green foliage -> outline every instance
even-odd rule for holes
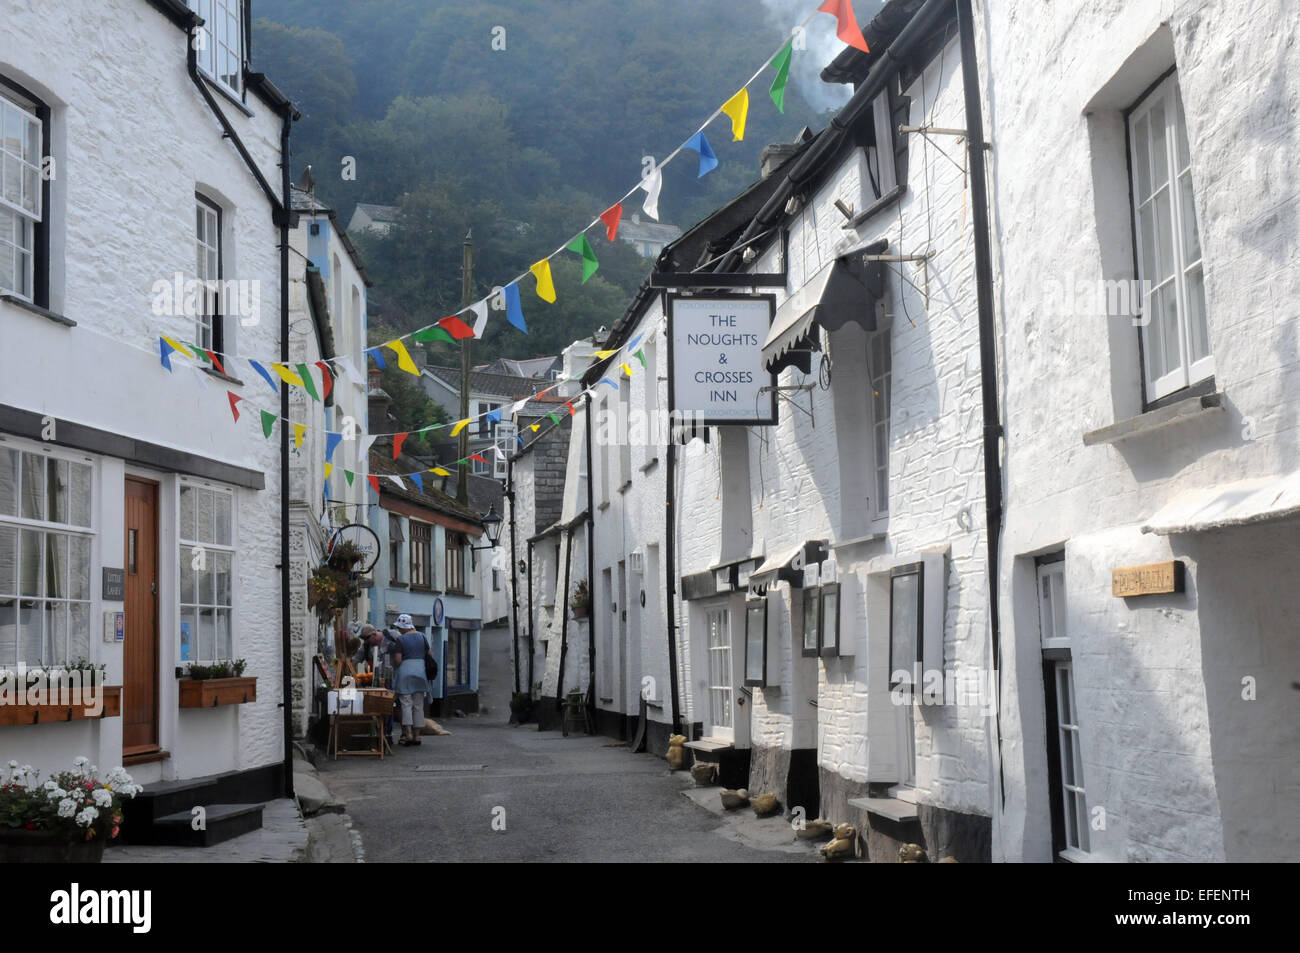
[[[347,222],[357,201],[398,206],[400,224],[386,236],[353,235],[375,283],[369,309],[397,334],[429,324],[461,307],[461,242],[472,229],[476,301],[564,243],[640,179],[643,155],[662,158],[691,134],[777,48],[794,20],[794,11],[776,21],[760,3],[700,3],[696,0],[478,0],[259,0],[253,47],[256,65],[291,95],[305,116],[293,131],[295,178],[311,163],[319,195]],[[601,264],[596,276],[582,286],[576,257],[566,253],[553,260],[558,300],[553,306],[536,298],[530,275],[520,282],[529,334],[522,335],[497,314],[485,339],[473,342],[473,362],[550,354],[620,317],[652,265],[622,240],[610,245],[600,225],[587,233]],[[685,154],[665,171],[661,219],[687,229],[758,177],[758,152],[769,142],[793,140],[803,125],[820,126],[820,119],[792,80],[783,115],[771,107],[762,76],[753,86],[746,139],[734,144],[724,119],[707,131],[721,166],[698,180],[694,154]],[[458,363],[459,345],[430,348],[438,363]],[[344,180],[338,172],[345,156],[356,158],[356,180]],[[495,28],[505,27],[505,50],[492,49]],[[640,209],[638,193],[625,206],[625,220]]]
[[[187,670],[186,677],[192,680],[204,680],[234,678],[241,678],[247,666],[246,659],[218,661],[210,665],[191,664]]]

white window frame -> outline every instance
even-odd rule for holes
[[[23,603],[60,606],[64,617],[62,651],[56,652],[47,631],[48,609],[37,609],[34,618],[40,621],[40,657],[28,658],[23,655],[23,640],[18,614],[13,615],[14,645],[12,658],[0,657],[0,669],[23,663],[29,666],[61,666],[82,658],[89,659],[92,629],[93,580],[97,563],[95,517],[96,472],[91,458],[28,449],[0,441],[0,447],[18,454],[18,480],[15,485],[15,514],[0,513],[0,530],[12,530],[14,541],[12,570],[14,592],[8,592],[4,577],[0,576],[0,607],[6,602],[16,603],[19,610]],[[42,487],[42,514],[40,519],[22,516],[22,488],[26,471],[23,458],[40,459],[44,480],[48,481],[48,460],[87,468],[89,480],[86,503],[86,524],[64,521],[49,520],[48,495]],[[39,546],[42,551],[35,594],[22,594],[22,551],[25,534],[40,534]],[[49,567],[49,541],[51,537],[69,540],[64,545],[63,585],[60,592],[52,594],[48,590],[46,574]],[[86,576],[81,596],[72,596],[71,553],[74,539],[85,549]],[[74,631],[74,607],[81,607],[84,614],[84,641]]]
[[[1044,649],[1070,648],[1066,625],[1066,609],[1064,579],[1064,560],[1039,565],[1037,573],[1038,578],[1037,593],[1041,644]]]
[[[179,612],[177,639],[187,609],[194,609],[190,659],[182,659],[179,647],[177,656],[182,662],[206,664],[238,658],[236,644],[235,581],[239,570],[236,552],[237,528],[237,497],[233,489],[205,482],[183,479],[178,484],[176,508],[178,585],[176,599]],[[200,510],[198,494],[212,494],[214,527],[211,540],[202,540],[200,530],[187,530],[182,521],[182,494],[187,490],[195,493],[194,512],[196,521]],[[200,586],[203,573],[215,574],[221,556],[229,558],[229,579],[225,603],[218,600],[214,591],[212,601],[204,601]],[[229,523],[228,542],[219,542],[216,527],[219,511],[215,503],[222,498],[228,502]],[[205,609],[213,612],[212,652],[210,657],[204,657],[201,619]],[[224,609],[229,629],[229,653],[223,653],[216,621]],[[194,573],[194,600],[187,602],[184,575],[187,570]],[[202,552],[201,569],[194,568],[200,548]]]
[[[1060,784],[1065,826],[1066,845],[1065,854],[1076,851],[1087,855],[1090,849],[1089,823],[1077,711],[1077,698],[1075,694],[1072,661],[1060,660],[1052,662],[1057,707],[1058,745],[1061,775]],[[1069,759],[1070,774],[1065,770]],[[1062,684],[1066,687],[1068,694],[1062,692]]]
[[[892,402],[892,340],[890,328],[886,326],[867,335],[867,360],[870,394],[871,447],[873,471],[872,486],[872,505],[874,518],[880,520],[888,518],[889,505],[890,421]]]
[[[875,97],[872,104],[875,144],[866,150],[868,168],[875,173],[875,181],[879,188],[877,193],[868,198],[873,201],[880,199],[898,185],[896,166],[896,142],[892,118],[889,88],[885,88]],[[869,176],[864,185],[869,189],[875,189]]]
[[[242,101],[243,93],[243,67],[245,58],[244,17],[244,0],[188,0],[188,5],[203,19],[201,47],[196,50],[199,68],[209,79]],[[234,65],[233,73],[222,71]]]
[[[6,86],[0,84],[0,215],[14,219],[15,240],[0,239],[0,294],[10,294],[25,301],[34,302],[38,235],[44,222],[42,159],[45,131],[44,124],[38,113],[38,106],[15,93]],[[6,130],[14,124],[21,129],[17,142],[8,136]]]
[[[1196,216],[1185,117],[1176,73],[1171,73],[1134,107],[1127,118],[1130,158],[1134,237],[1139,279],[1152,291],[1142,295],[1143,318],[1140,326],[1147,402],[1154,401],[1213,376],[1214,368],[1204,290],[1204,258]],[[1164,114],[1158,138],[1152,121],[1158,109]],[[1170,333],[1178,335],[1171,352]],[[1165,309],[1167,301],[1173,305],[1172,315]]]
[[[195,344],[205,349],[224,350],[224,335],[218,333],[219,322],[223,321],[221,299],[220,295],[224,270],[222,255],[222,209],[218,204],[197,192],[195,197],[196,219],[196,280],[200,282],[202,299],[195,317]]]
[[[725,604],[707,607],[705,614],[706,642],[710,726],[709,731],[711,737],[729,740],[734,740],[734,701],[735,697],[734,672],[732,664],[734,648],[730,607]]]

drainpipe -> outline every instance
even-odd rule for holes
[[[597,615],[594,597],[595,592],[594,521],[592,418],[593,404],[592,395],[589,391],[586,396],[586,454],[587,476],[587,547],[588,583],[592,596],[592,609],[589,613],[589,697],[588,708],[594,726],[596,703],[596,666],[595,662],[596,644],[595,623]]]
[[[676,438],[670,431],[666,449],[666,504],[665,550],[666,560],[666,624],[668,639],[668,655],[672,724],[672,733],[681,734],[681,719],[677,675],[676,626],[674,606],[676,590],[675,541],[675,496]]]
[[[514,663],[514,691],[517,695],[520,691],[519,636],[518,600],[517,585],[517,557],[515,503],[515,495],[513,487],[513,462],[507,459],[507,478],[505,496],[510,508],[510,545],[512,622],[513,633],[512,640]]]
[[[571,572],[571,556],[573,528],[570,524],[565,531],[565,566],[563,596],[561,607],[561,647],[557,683],[556,710],[562,710],[564,693],[563,687],[565,664],[567,652],[567,627],[569,612],[568,601]]]
[[[534,627],[535,621],[533,583],[533,555],[534,545],[531,539],[528,543],[527,583],[528,614],[527,629],[528,662],[527,666],[529,691],[530,699],[534,683],[534,657],[535,653],[534,638]]]
[[[986,525],[992,657],[997,687],[995,722],[1001,804],[1005,805],[1005,788],[1001,752],[1000,707],[1001,684],[999,590],[1000,566],[999,562],[1003,509],[1000,439],[1003,434],[996,377],[996,354],[988,199],[986,181],[982,113],[971,0],[958,0],[957,4],[971,184],[983,419],[983,450],[985,477]]]

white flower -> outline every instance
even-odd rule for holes
[[[46,795],[48,800],[61,800],[67,798],[68,796],[67,792],[60,788],[56,786],[47,790]]]
[[[18,767],[18,763],[14,760],[10,760],[7,765],[10,769],[14,769]]]
[[[132,776],[119,766],[114,768],[109,771],[104,781],[105,784],[115,789],[119,789],[132,783]]]
[[[65,798],[59,804],[57,812],[59,817],[72,817],[76,813],[77,803],[70,798]]]
[[[49,791],[55,791],[58,787],[57,782],[50,780],[45,782],[43,786],[44,790]]]
[[[78,826],[87,827],[98,817],[99,811],[93,807],[87,807],[75,816],[75,821]]]
[[[96,789],[93,793],[93,799],[96,806],[101,808],[108,807],[112,804],[113,798],[112,792],[102,788]]]
[[[73,761],[73,765],[79,768],[89,763],[89,759],[84,756],[77,756]]]

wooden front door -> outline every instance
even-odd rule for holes
[[[123,726],[123,754],[136,754],[156,750],[159,746],[158,713],[159,644],[157,618],[158,549],[157,538],[158,485],[153,482],[127,477],[125,488],[125,535],[124,546],[126,627],[124,653]]]

